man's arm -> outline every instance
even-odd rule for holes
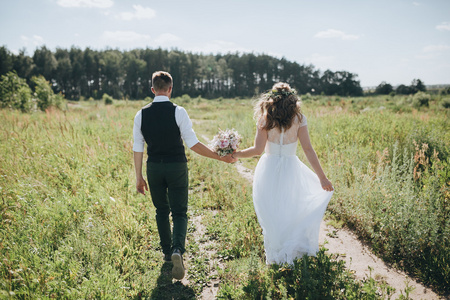
[[[143,154],[143,152],[134,152],[134,161],[136,177],[136,188],[138,192],[144,195],[145,195],[145,190],[149,191],[148,190],[148,187],[146,182],[142,175]]]
[[[139,193],[145,195],[145,190],[149,191],[148,190],[147,184],[142,175],[143,155],[144,149],[144,145],[145,141],[141,131],[142,113],[140,109],[136,115],[134,120],[133,133],[134,142],[133,145],[134,161],[136,177],[136,188]]]
[[[237,158],[233,158],[230,154],[226,156],[222,157],[217,154],[207,147],[207,146],[200,142],[198,142],[198,143],[191,147],[190,149],[197,153],[197,154],[210,158],[219,160],[225,162],[229,163],[233,163],[237,161]]]
[[[215,159],[229,163],[237,162],[237,159],[232,158],[231,155],[221,157],[210,149],[205,145],[198,140],[194,131],[192,128],[192,122],[189,117],[186,111],[183,107],[178,106],[175,113],[176,121],[179,127],[182,138],[188,147],[195,152],[200,155],[210,158]]]

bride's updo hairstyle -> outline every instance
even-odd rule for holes
[[[302,121],[302,116],[300,108],[300,100],[296,93],[296,91],[290,87],[288,83],[279,82],[275,84],[269,92],[262,94],[261,98],[255,106],[255,117],[262,129],[267,130],[277,128],[287,130],[292,126],[293,122],[298,115],[300,122]]]

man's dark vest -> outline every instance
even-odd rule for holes
[[[187,162],[185,151],[179,128],[176,122],[175,115],[176,105],[168,101],[163,102],[154,102],[142,109],[142,117],[141,130],[148,147],[147,146],[148,156],[148,162],[163,162],[167,163],[176,162]]]

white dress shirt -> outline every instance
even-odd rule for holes
[[[185,109],[180,106],[176,106],[175,115],[176,124],[178,125],[182,139],[186,144],[190,148],[199,142],[198,138],[192,128],[192,123]],[[136,115],[134,121],[133,134],[134,138],[133,151],[136,152],[144,152],[145,140],[141,130],[142,118],[142,110],[139,110]],[[164,96],[156,96],[152,102],[161,102],[170,101],[168,97]]]

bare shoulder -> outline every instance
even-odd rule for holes
[[[263,129],[266,124],[266,120],[262,117],[259,117],[256,123],[257,128],[259,129]]]

